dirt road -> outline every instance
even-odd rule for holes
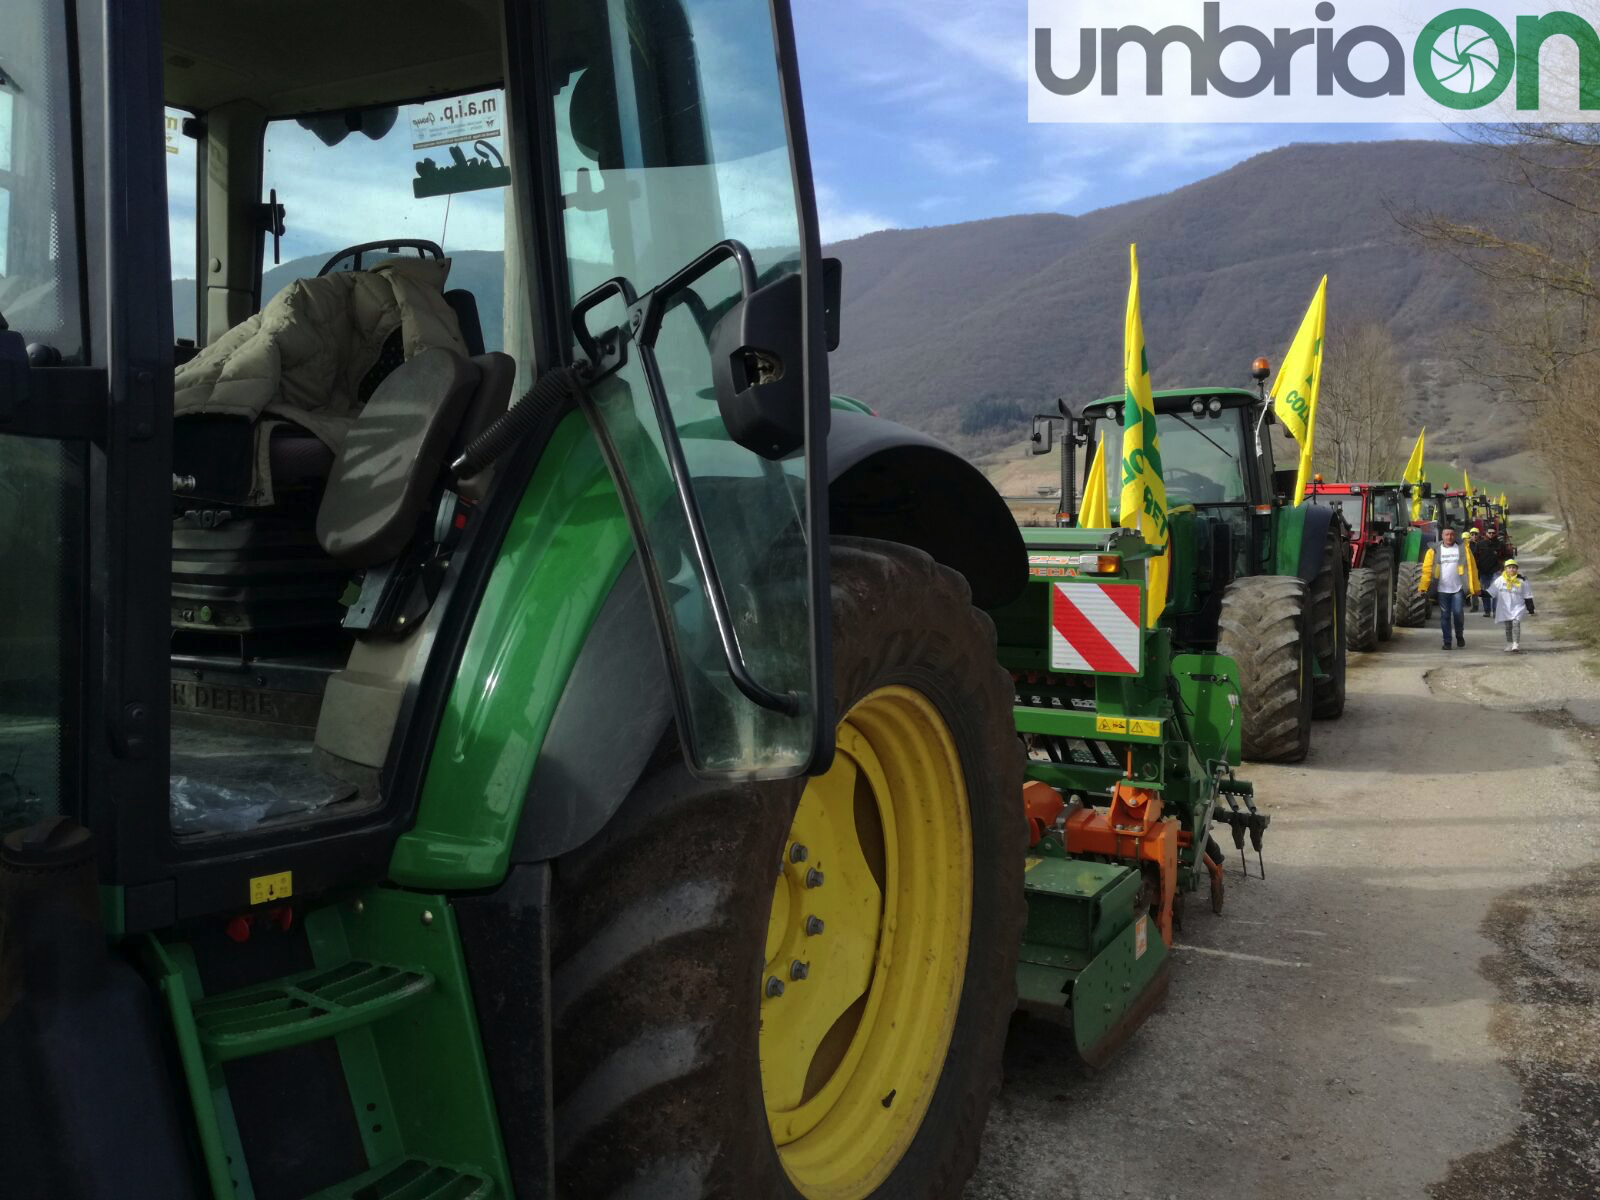
[[[1247,769],[1272,817],[1264,879],[1241,879],[1237,853],[1230,858],[1225,914],[1192,904],[1167,1001],[1113,1063],[1098,1073],[1068,1066],[1054,1031],[1024,1024],[1009,1039],[1006,1084],[992,1112],[969,1200],[1047,1197],[1387,1198],[1581,1200],[1600,1195],[1600,688],[1553,631],[1561,589],[1588,585],[1576,579],[1542,586],[1529,555],[1541,615],[1526,622],[1523,654],[1505,655],[1499,627],[1470,613],[1466,649],[1441,652],[1438,628],[1404,630],[1381,652],[1351,657],[1349,708],[1342,721],[1318,724],[1310,759],[1296,766]]]

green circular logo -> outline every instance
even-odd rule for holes
[[[1469,110],[1483,107],[1499,97],[1511,81],[1515,67],[1515,47],[1509,32],[1493,17],[1475,8],[1455,8],[1439,14],[1422,29],[1413,48],[1413,70],[1424,91],[1437,103],[1456,110]]]

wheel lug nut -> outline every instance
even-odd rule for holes
[[[807,847],[803,844],[797,842],[792,845],[790,849],[790,861],[794,863],[800,863],[806,861],[809,853]]]
[[[807,917],[805,924],[805,931],[807,935],[814,936],[821,934],[824,929],[824,921],[819,917],[813,915]]]
[[[798,981],[806,979],[809,973],[809,967],[807,963],[798,960],[792,961],[790,972],[791,979]]]
[[[766,983],[765,992],[767,997],[775,998],[781,996],[785,990],[785,985],[782,979],[775,976],[770,976]]]
[[[811,868],[807,871],[805,883],[808,888],[813,888],[822,887],[824,880],[824,875],[822,871],[816,868]]]

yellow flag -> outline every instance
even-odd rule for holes
[[[1105,436],[1102,432],[1086,478],[1082,508],[1078,516],[1077,527],[1087,529],[1110,529],[1109,504],[1109,493],[1105,465]]]
[[[1425,426],[1419,434],[1409,459],[1406,464],[1402,478],[1403,483],[1418,484],[1424,481],[1425,476],[1423,463],[1425,431]]]
[[[1463,467],[1463,490],[1466,496],[1470,497],[1472,493],[1467,471]]]
[[[1326,312],[1326,275],[1321,281],[1291,345],[1271,391],[1276,415],[1300,446],[1299,470],[1294,492],[1294,502],[1297,506],[1304,501],[1307,483],[1311,480],[1316,406],[1320,383]]]
[[[1124,362],[1125,403],[1121,469],[1120,526],[1138,531],[1145,542],[1162,550],[1161,556],[1148,561],[1147,625],[1154,628],[1165,607],[1170,561],[1170,539],[1162,462],[1139,301],[1139,276],[1136,246],[1130,245],[1130,283],[1125,321]]]
[[[1502,510],[1506,509],[1508,503],[1506,494],[1502,491],[1499,496],[1498,502],[1499,506]]]
[[[1106,529],[1111,527],[1109,503],[1109,489],[1105,461],[1105,436],[1102,432],[1086,477],[1082,510],[1077,524],[1082,528]]]

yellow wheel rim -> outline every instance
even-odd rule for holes
[[[762,986],[760,1046],[762,1081],[769,1126],[789,1179],[807,1200],[859,1200],[883,1183],[903,1156],[922,1123],[945,1061],[958,1012],[970,931],[972,850],[967,793],[952,735],[933,703],[912,688],[893,686],[874,691],[848,711],[838,728],[836,758],[829,772],[807,783],[785,846],[770,915]]]

